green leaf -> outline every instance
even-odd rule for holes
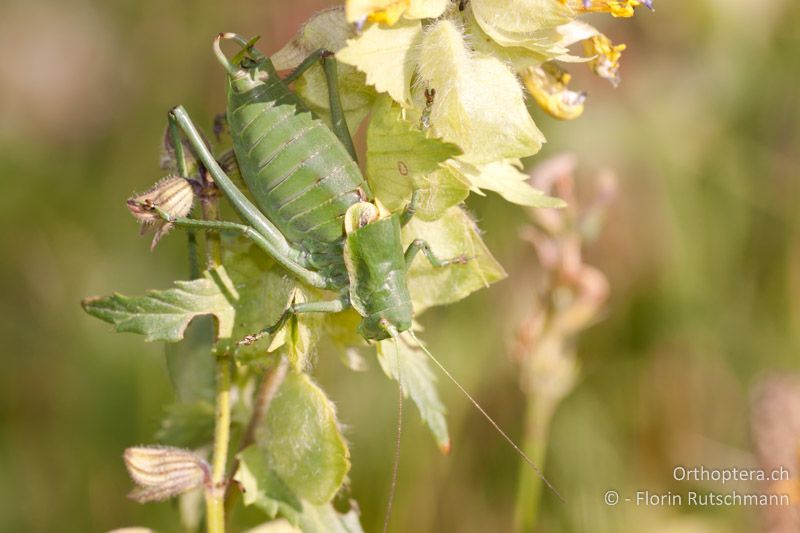
[[[175,281],[176,288],[159,291],[155,289],[140,297],[127,297],[118,293],[107,297],[96,297],[83,300],[82,305],[86,312],[100,319],[113,324],[118,332],[131,332],[145,335],[145,341],[160,341],[175,342],[181,340],[186,328],[193,318],[203,315],[213,315],[217,320],[217,336],[221,338],[230,337],[232,331],[235,311],[231,301],[236,298],[224,269],[220,268],[217,272],[206,273],[204,278],[190,281]]]
[[[244,505],[254,505],[263,511],[272,519],[282,515],[293,527],[298,527],[305,533],[326,533],[330,532],[353,533],[362,532],[357,513],[353,510],[345,514],[338,513],[330,503],[315,505],[299,499],[277,475],[258,446],[254,445],[249,447],[239,454],[240,463],[234,479],[242,485]],[[259,527],[251,531],[273,531]]]
[[[424,239],[429,243],[433,252],[441,259],[465,256],[471,260],[463,264],[454,264],[439,268],[434,267],[420,255],[414,262],[409,270],[409,285],[416,316],[431,306],[448,304],[459,300],[474,292],[506,277],[506,273],[485,246],[474,223],[461,207],[452,207],[439,219],[430,223],[415,218],[403,229],[403,240],[406,247],[416,238]]]
[[[240,463],[234,478],[243,487],[243,500],[245,505],[255,505],[266,513],[270,518],[275,518],[279,513],[296,523],[296,517],[302,510],[302,503],[286,484],[279,477],[270,465],[269,461],[261,448],[255,444],[240,452],[238,456]]]
[[[181,402],[189,403],[199,401],[213,402],[215,391],[215,364],[214,359],[210,354],[213,344],[214,325],[211,316],[201,316],[192,321],[184,333],[183,342],[165,344],[165,352],[167,368],[177,399]]]
[[[561,208],[566,206],[565,202],[561,199],[548,196],[528,183],[529,176],[518,170],[519,161],[498,161],[477,166],[458,160],[449,162],[450,167],[457,171],[472,185],[474,190],[488,189],[496,192],[509,202],[532,207],[543,208]]]
[[[463,158],[474,164],[490,163],[499,160],[525,157],[537,153],[545,140],[527,111],[519,81],[506,64],[493,57],[476,55],[468,49],[460,30],[450,20],[440,20],[426,32],[422,42],[418,72],[426,84],[437,91],[430,111],[430,121],[435,132],[445,140],[456,144],[465,152]]]
[[[168,407],[166,414],[156,435],[157,440],[163,444],[184,448],[199,448],[213,441],[214,421],[214,404],[203,401],[198,401],[193,403],[177,403]],[[207,358],[212,358],[206,354]]]
[[[460,149],[455,145],[430,136],[404,118],[404,111],[388,97],[384,96],[376,100],[367,132],[367,153],[366,170],[370,185],[377,198],[391,211],[398,211],[408,204],[413,189],[423,181],[428,193],[428,203],[439,182],[446,182],[447,176],[438,172],[441,163],[462,153]],[[463,186],[464,194],[458,201],[462,201],[468,192],[468,187]],[[453,181],[448,182],[452,190]]]
[[[382,341],[377,344],[377,350],[378,360],[385,374],[393,380],[398,381],[398,354],[399,356],[399,373],[405,397],[411,397],[418,409],[423,422],[429,427],[437,444],[444,453],[450,453],[450,441],[445,416],[446,410],[439,398],[435,385],[436,379],[429,366],[425,355],[407,335],[403,334],[397,342],[392,339]]]
[[[242,239],[225,239],[224,241],[223,262],[239,295],[236,305],[236,318],[230,342],[235,343],[250,334],[257,333],[267,326],[275,324],[289,304],[298,281],[290,276],[265,253],[259,248]],[[248,346],[227,346],[222,348],[232,352],[235,347],[237,358],[243,360],[261,358],[273,342],[273,338],[266,337]],[[274,343],[276,349],[281,343]]]
[[[256,430],[256,441],[265,458],[266,462],[281,480],[299,497],[318,505],[329,502],[342,485],[350,466],[348,449],[339,429],[333,404],[328,400],[324,393],[306,374],[290,372],[271,403],[264,424]]]
[[[354,66],[366,75],[366,83],[373,85],[378,92],[387,92],[398,104],[407,105],[411,99],[411,80],[414,73],[418,47],[422,33],[422,27],[419,21],[398,23],[389,29],[378,24],[373,24],[359,36],[348,40],[345,48],[337,52],[336,57],[342,62]]]
[[[303,533],[363,533],[363,529],[359,521],[359,517],[357,512],[354,508],[344,514],[338,512],[330,503],[319,506],[313,506],[304,501],[303,512],[298,518],[298,524]]]

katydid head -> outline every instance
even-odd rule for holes
[[[407,286],[406,269],[398,215],[392,215],[381,218],[377,206],[368,202],[359,202],[350,207],[345,216],[345,230],[344,257],[349,279],[349,294],[351,304],[363,318],[358,330],[363,337],[370,340],[384,340],[408,329],[412,326],[413,312],[410,294]]]
[[[269,58],[254,48],[254,44],[261,38],[257,36],[249,40],[235,33],[221,33],[216,36],[213,45],[214,52],[218,60],[228,73],[232,87],[239,92],[245,92],[259,85],[263,84],[266,79],[278,75]],[[221,40],[231,40],[241,45],[239,52],[230,59],[221,50]]]

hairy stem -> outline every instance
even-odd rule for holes
[[[224,504],[226,481],[226,465],[230,436],[230,362],[227,356],[218,356],[217,361],[217,375],[215,421],[214,442],[212,460],[212,485],[206,488],[207,529],[208,533],[225,533],[225,511]]]

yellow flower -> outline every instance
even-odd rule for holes
[[[618,71],[620,66],[619,61],[622,53],[626,48],[625,44],[614,45],[604,34],[598,34],[583,41],[584,49],[587,56],[596,56],[588,64],[589,68],[599,76],[610,81],[615,86],[619,85],[620,79]]]
[[[383,23],[391,27],[402,17],[409,19],[437,18],[444,12],[450,0],[347,0],[345,4],[345,12],[347,21],[361,25],[366,21],[377,23]]]
[[[403,14],[409,8],[410,0],[348,0],[345,7],[347,20],[351,22],[362,23],[366,20],[378,23],[384,23],[391,26],[396,23]]]
[[[652,0],[561,0],[562,3],[567,4],[578,12],[585,13],[592,13],[599,12],[610,13],[612,16],[625,18],[633,16],[634,12],[634,8],[644,5],[652,10]]]
[[[570,74],[562,70],[552,62],[548,62],[539,67],[530,67],[521,74],[526,87],[535,100],[547,113],[556,118],[564,120],[573,120],[582,114],[586,97],[585,92],[578,92],[567,89],[571,78]]]

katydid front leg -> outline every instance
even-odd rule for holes
[[[182,106],[177,106],[170,111],[170,120],[174,120],[186,136],[197,157],[212,176],[217,186],[222,190],[242,219],[252,226],[255,233],[241,232],[255,241],[262,249],[303,282],[318,288],[333,289],[333,282],[320,274],[304,267],[300,258],[300,252],[292,247],[281,233],[236,186],[221,168],[204,142],[199,132]],[[185,225],[192,219],[185,219],[180,222]],[[232,226],[217,229],[237,229]],[[204,229],[215,229],[206,225]]]
[[[349,297],[343,296],[336,300],[328,301],[306,302],[291,304],[283,313],[276,323],[265,328],[257,334],[247,336],[238,343],[241,345],[250,345],[266,335],[271,335],[280,330],[289,318],[293,315],[301,313],[309,313],[313,312],[320,313],[335,313],[343,311],[349,307]]]

